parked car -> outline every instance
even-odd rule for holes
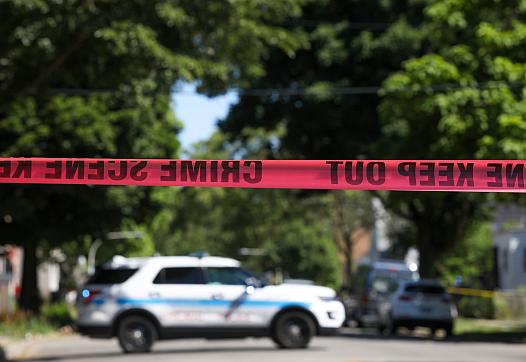
[[[389,334],[396,334],[398,327],[406,327],[410,329],[421,326],[430,328],[433,335],[439,329],[444,329],[447,336],[452,336],[453,333],[454,321],[458,313],[451,297],[446,290],[438,281],[430,280],[421,280],[414,282],[402,282],[393,293],[386,295],[384,299],[380,300],[378,304],[378,331],[383,334],[386,330]]]
[[[331,334],[337,332],[345,317],[343,305],[337,300],[335,290],[321,286],[288,284],[268,285],[254,274],[241,267],[239,262],[233,259],[205,256],[177,256],[173,257],[131,258],[117,257],[102,267],[87,283],[79,294],[77,327],[79,332],[88,336],[106,338],[117,337],[121,348],[126,352],[148,352],[155,340],[178,338],[218,338],[271,337],[278,346],[285,348],[305,348],[315,334]]]
[[[392,260],[382,260],[374,262],[362,262],[358,267],[353,279],[353,286],[352,295],[355,297],[350,299],[348,310],[350,315],[348,319],[356,322],[359,327],[371,326],[375,326],[377,321],[377,302],[379,298],[389,292],[393,291],[397,288],[400,281],[411,281],[418,280],[419,276],[416,265],[408,266],[404,261]]]

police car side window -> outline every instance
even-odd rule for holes
[[[155,278],[153,283],[156,284],[205,284],[203,272],[201,268],[191,267],[182,267],[178,268],[162,268]]]
[[[240,268],[228,267],[208,267],[207,270],[207,276],[208,284],[236,285],[244,285],[246,280],[252,276],[251,274]]]

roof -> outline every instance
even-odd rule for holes
[[[240,267],[240,262],[234,259],[221,257],[209,256],[202,257],[188,256],[162,256],[133,258],[128,258],[121,256],[114,256],[112,260],[104,264],[104,267],[109,268],[120,268],[125,267],[138,268],[148,263],[160,264],[164,266],[187,267],[199,266],[204,267]]]

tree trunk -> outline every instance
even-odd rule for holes
[[[29,311],[38,315],[41,305],[41,301],[37,285],[37,264],[38,264],[36,252],[36,245],[32,243],[29,243],[24,246],[22,279],[21,290],[19,301],[19,305],[22,310]]]

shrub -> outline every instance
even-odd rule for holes
[[[60,327],[72,324],[75,318],[74,312],[71,306],[64,302],[61,302],[43,306],[41,313],[42,318],[50,323]]]
[[[464,296],[459,299],[457,305],[459,316],[466,318],[494,319],[495,315],[495,307],[494,302],[492,298],[484,298],[478,297]]]

